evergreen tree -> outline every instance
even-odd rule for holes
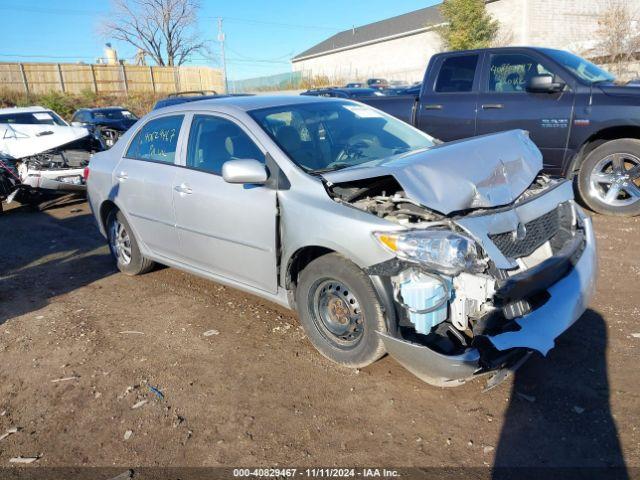
[[[440,11],[446,23],[437,30],[447,50],[463,50],[489,47],[497,35],[500,23],[487,12],[484,0],[444,0],[440,7]]]

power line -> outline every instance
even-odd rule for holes
[[[22,7],[14,6],[8,7],[0,6],[0,10],[20,11],[28,13],[43,13],[50,14],[73,15],[91,15],[102,14],[109,13],[106,11],[100,11],[78,10],[54,9],[42,8]]]
[[[288,60],[293,56],[293,51],[280,56],[272,58],[264,58],[250,57],[243,54],[231,48],[227,45],[227,50],[228,50],[244,60],[263,62],[279,62],[286,61],[288,64]]]
[[[0,57],[7,58],[32,58],[36,59],[40,58],[49,59],[57,59],[61,60],[68,59],[85,59],[94,60],[99,57],[93,56],[69,55],[65,56],[53,55],[35,55],[31,54],[9,53],[4,54],[0,52]],[[262,59],[249,59],[228,57],[227,60],[230,63],[236,63],[252,65],[267,64],[274,64],[289,65],[288,61],[282,61]],[[195,56],[190,58],[190,60],[211,62],[214,58],[208,57]]]
[[[289,23],[275,22],[253,19],[248,18],[232,17],[221,17],[226,21],[244,23],[259,24],[283,27],[288,28],[292,28],[315,29],[331,31],[340,31],[345,29],[341,27],[320,26],[318,25],[293,24]],[[218,18],[216,17],[208,17],[211,18]]]
[[[287,64],[287,65],[291,62],[287,61],[277,61],[265,60],[253,59],[255,60],[247,59],[238,59],[230,57],[227,58],[228,62],[230,60],[235,63],[241,63],[258,64],[262,63],[267,64]]]
[[[98,57],[94,56],[73,56],[75,55],[67,56],[47,55],[13,54],[0,54],[0,57],[8,57],[31,58],[38,58],[61,59],[90,59],[94,60]]]

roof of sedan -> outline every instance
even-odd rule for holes
[[[1,108],[0,113],[4,114],[11,113],[30,113],[35,112],[50,111],[46,108],[41,106],[30,106],[28,107],[17,107]]]
[[[164,111],[173,111],[196,110],[208,107],[222,107],[239,110],[246,111],[282,106],[316,102],[339,101],[339,99],[328,98],[324,97],[289,95],[258,95],[254,96],[230,97],[215,99],[208,99],[170,106],[160,109]]]
[[[119,106],[111,106],[107,107],[86,108],[82,108],[78,110],[95,112],[110,111],[116,111],[127,110],[126,108]]]

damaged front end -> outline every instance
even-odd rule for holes
[[[73,192],[86,190],[83,173],[93,153],[98,150],[89,138],[79,140],[69,144],[15,160],[16,167],[20,178],[23,184],[33,188],[46,190],[50,192]]]
[[[335,200],[404,226],[403,230],[374,233],[377,243],[395,255],[393,259],[366,268],[386,303],[387,314],[395,319],[395,327],[380,335],[389,354],[422,380],[438,386],[455,386],[479,375],[495,372],[494,384],[520,365],[535,351],[545,355],[554,345],[555,339],[578,319],[586,309],[595,287],[596,265],[595,241],[590,220],[574,202],[571,182],[553,180],[539,174],[508,204],[489,205],[444,213],[422,205],[414,195],[409,196],[395,175],[366,180],[362,179],[331,185],[329,189]],[[490,184],[484,183],[483,199],[491,196]]]
[[[0,170],[5,179],[0,198],[9,202],[15,200],[21,203],[36,204],[56,195],[82,192],[86,190],[84,171],[94,153],[105,149],[102,140],[90,134],[87,129],[56,125],[23,125],[8,124],[2,126],[4,137],[0,144]]]

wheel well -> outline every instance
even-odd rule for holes
[[[113,202],[109,200],[103,202],[100,208],[100,219],[102,227],[106,230],[106,222],[109,214],[114,210],[118,209],[117,205]]]
[[[594,150],[608,141],[626,138],[631,138],[640,139],[640,127],[632,126],[619,126],[617,127],[611,127],[597,132],[586,140],[572,161],[567,171],[567,175],[570,179],[579,168],[582,161]]]
[[[309,263],[322,256],[332,253],[339,253],[334,250],[325,247],[315,246],[308,246],[299,249],[292,255],[288,263],[285,281],[285,286],[290,304],[292,308],[296,308],[295,296],[299,275]],[[386,280],[389,286],[388,289],[385,284],[385,280],[378,276],[372,276],[371,279],[373,287],[381,302],[387,325],[388,332],[395,332],[397,328],[397,315],[391,291],[390,280]]]
[[[314,246],[307,246],[296,251],[291,257],[288,263],[285,281],[285,288],[293,294],[297,285],[300,272],[312,261],[322,256],[330,253],[334,253],[334,251],[326,247]]]

